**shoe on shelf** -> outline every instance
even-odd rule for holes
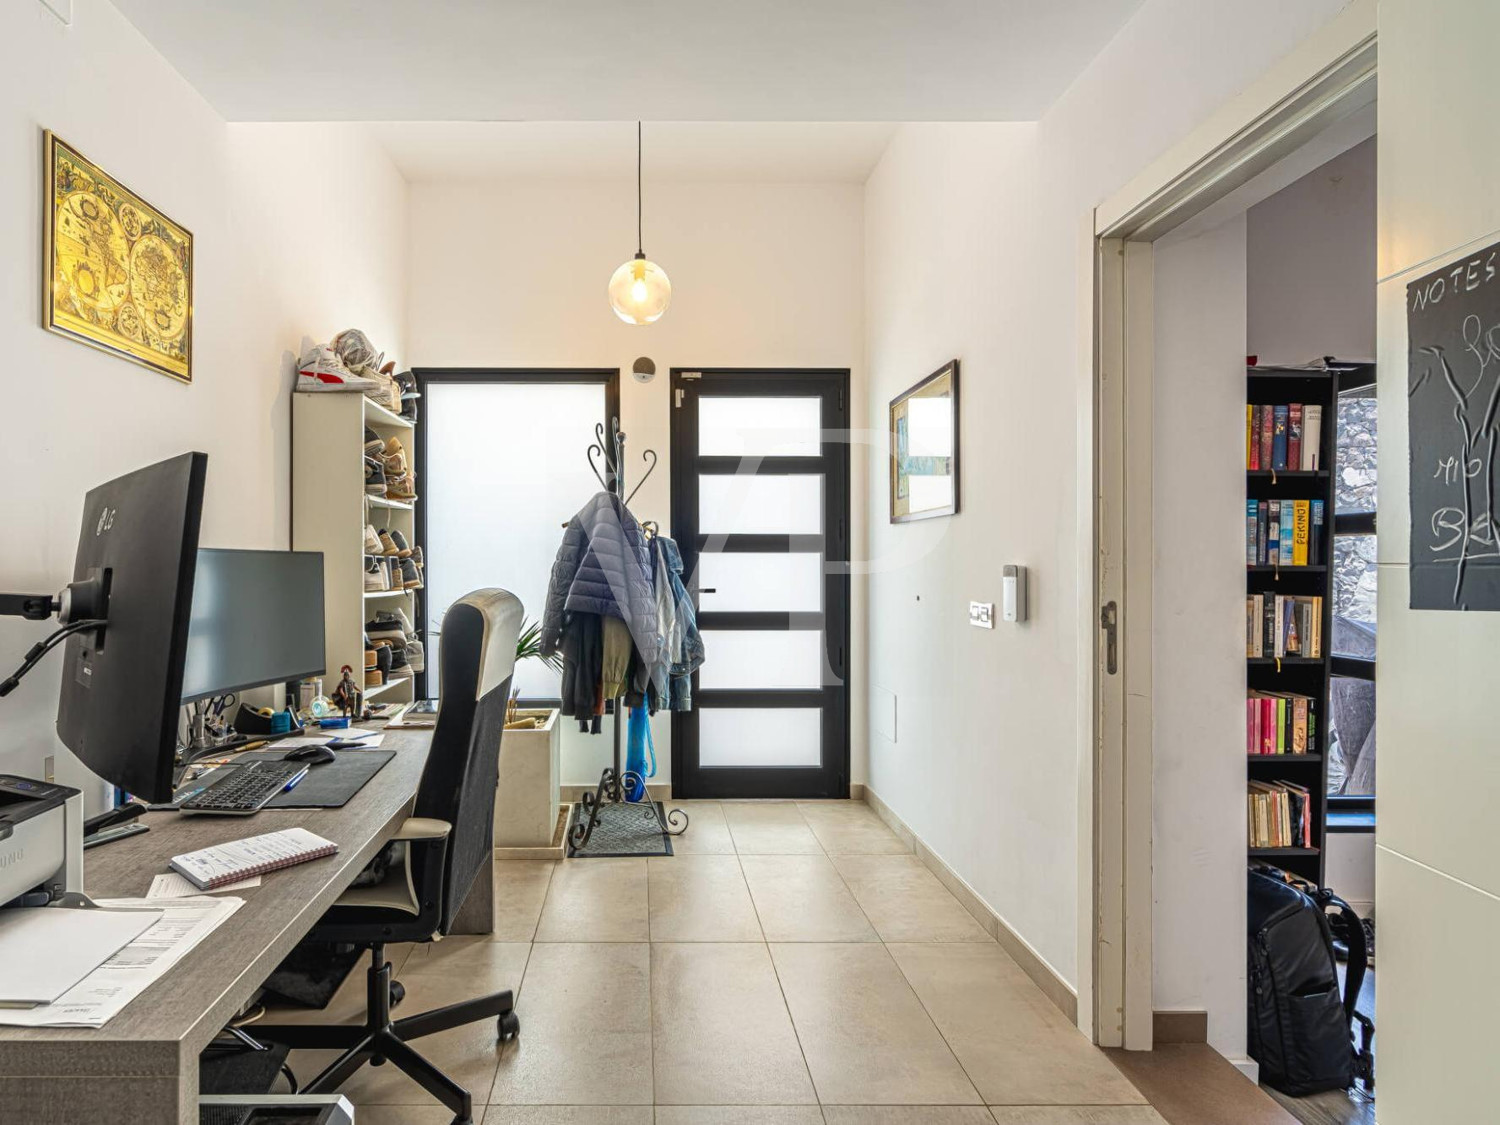
[[[391,529],[388,534],[396,550],[396,554],[402,558],[408,558],[412,556],[413,551],[405,537],[399,530]]]
[[[377,383],[350,370],[328,345],[317,344],[309,348],[299,360],[295,389],[300,392],[340,392],[363,393],[377,388]]]
[[[386,441],[381,454],[382,461],[388,472],[398,476],[408,470],[408,462],[405,449],[399,438],[394,436]]]
[[[390,611],[380,610],[364,626],[365,632],[375,644],[405,644],[410,633],[403,619],[404,615],[400,617]]]
[[[403,404],[421,397],[414,374],[410,371],[387,371],[383,368],[386,373],[391,374],[400,388]],[[394,368],[394,363],[386,365],[390,368]]]
[[[379,536],[372,524],[367,524],[364,534],[363,547],[364,555],[383,555],[385,552]]]
[[[420,570],[424,566],[423,553],[419,544],[411,548],[411,559]]]
[[[408,658],[406,646],[392,646],[391,651],[391,666],[389,674],[389,679],[394,680],[410,678],[414,672]]]
[[[365,391],[366,396],[378,405],[394,413],[399,412],[401,405],[400,390],[394,380],[388,376],[377,372],[367,377],[375,384],[373,388]]]
[[[366,668],[364,675],[365,688],[378,687],[383,686],[385,681],[383,673],[375,668]]]
[[[378,558],[368,558],[365,565],[364,582],[364,591],[369,592],[383,592],[391,589],[385,568]]]
[[[408,472],[392,478],[388,477],[386,494],[387,498],[404,502],[413,502],[417,499],[413,474]]]
[[[407,641],[405,649],[407,659],[410,666],[414,672],[421,672],[425,670],[424,648],[419,641],[412,639]]]
[[[399,560],[401,588],[407,590],[419,589],[423,588],[422,578],[415,564],[411,558]]]
[[[378,644],[376,649],[377,657],[377,670],[384,682],[389,679],[393,658],[392,654],[393,650],[391,643]]]
[[[384,442],[374,430],[367,426],[364,430],[364,444],[363,451],[366,456],[378,456],[384,451]]]
[[[365,489],[367,495],[383,497],[388,496],[388,488],[384,469],[378,460],[367,456],[364,461]]]
[[[394,610],[381,612],[387,616],[394,617],[401,625],[405,637],[408,643],[416,638],[417,632],[414,628],[410,619],[404,609],[399,604]]]
[[[365,648],[364,655],[364,666],[365,670],[374,669],[378,667],[378,658],[374,646]]]
[[[400,552],[390,533],[385,529],[381,529],[378,534],[378,541],[381,549],[379,553],[385,556],[398,556]]]

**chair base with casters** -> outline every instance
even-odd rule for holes
[[[299,1049],[335,1049],[344,1052],[300,1090],[309,1094],[331,1094],[363,1065],[393,1064],[455,1113],[454,1125],[468,1125],[472,1120],[472,1096],[411,1046],[409,1041],[491,1018],[497,1021],[497,1041],[504,1042],[514,1038],[521,1029],[510,989],[398,1019],[391,1019],[392,1002],[404,994],[385,956],[384,944],[373,945],[368,972],[366,1018],[364,1024],[260,1026],[256,1036]]]

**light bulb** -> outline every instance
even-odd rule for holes
[[[610,304],[618,317],[627,324],[644,325],[655,322],[666,311],[671,299],[671,284],[664,270],[638,253],[636,257],[622,264],[611,277],[608,288]]]

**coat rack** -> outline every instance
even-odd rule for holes
[[[664,822],[650,794],[646,778],[622,768],[623,731],[622,714],[624,708],[622,696],[614,698],[613,750],[612,765],[604,769],[595,792],[582,794],[580,802],[587,819],[580,816],[570,830],[569,839],[574,851],[586,846],[600,818],[601,809],[608,804],[635,804],[641,809],[643,824],[651,824],[663,834],[680,835],[688,828],[689,815],[681,809],[669,810]],[[608,445],[603,422],[595,425],[596,442],[586,449],[589,464],[604,490],[619,498],[626,507],[659,462],[656,452],[648,448],[642,452],[642,461],[649,461],[648,468],[629,495],[625,494],[624,455],[626,438],[616,417],[611,424],[612,433]],[[640,802],[628,802],[625,795],[638,783],[644,796]],[[604,473],[595,462],[596,452],[602,458]]]

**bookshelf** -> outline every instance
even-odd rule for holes
[[[1326,741],[1329,728],[1333,625],[1333,532],[1338,371],[1267,367],[1247,368],[1246,399],[1248,406],[1318,405],[1322,410],[1316,469],[1249,467],[1248,445],[1257,435],[1247,432],[1246,500],[1258,501],[1322,501],[1323,523],[1315,551],[1310,543],[1305,566],[1246,559],[1247,596],[1321,598],[1319,620],[1312,626],[1321,633],[1318,655],[1273,656],[1270,638],[1262,637],[1268,656],[1250,656],[1247,644],[1246,674],[1248,693],[1279,693],[1309,697],[1316,721],[1305,753],[1252,754],[1247,730],[1247,783],[1288,783],[1305,788],[1309,793],[1310,846],[1276,847],[1251,846],[1248,822],[1246,830],[1247,858],[1274,864],[1321,886],[1323,882],[1327,795]]]

